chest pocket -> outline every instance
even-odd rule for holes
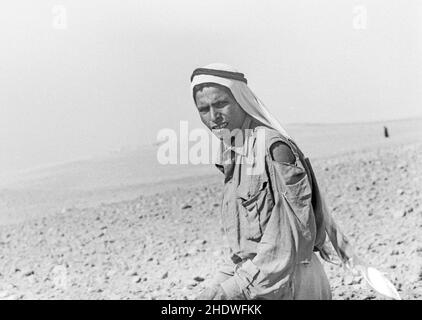
[[[245,176],[237,190],[237,200],[239,203],[239,210],[241,215],[246,223],[245,230],[245,237],[249,240],[259,241],[262,237],[265,226],[269,218],[272,207],[274,202],[271,193],[269,189],[268,178],[266,174],[256,175]]]
[[[292,164],[284,163],[280,163],[274,162],[279,169],[284,181],[285,193],[288,198],[293,200],[304,200],[308,198],[311,194],[311,190],[307,175],[305,169],[301,166],[297,166]]]

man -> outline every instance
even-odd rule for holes
[[[224,174],[225,180],[221,220],[222,228],[230,249],[230,260],[216,276],[211,287],[202,292],[198,299],[331,299],[331,292],[327,277],[319,260],[313,251],[319,251],[322,257],[329,260],[328,252],[324,245],[326,232],[343,262],[350,263],[353,253],[346,238],[339,230],[326,209],[310,163],[284,129],[249,88],[245,76],[229,66],[221,64],[212,64],[195,70],[191,78],[192,94],[202,122],[221,140],[221,148],[215,158],[217,168]]]

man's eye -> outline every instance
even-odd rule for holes
[[[199,112],[200,110],[200,113],[207,113],[209,110],[208,106],[207,108],[200,108]]]

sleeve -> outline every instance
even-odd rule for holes
[[[296,170],[294,165],[277,163],[266,157],[267,166],[274,166],[270,172],[271,182],[271,188],[274,194],[274,205],[272,209],[271,214],[262,237],[258,244],[256,256],[235,267],[234,275],[221,284],[229,300],[230,299],[293,299],[293,278],[298,259],[299,233],[300,225],[285,195],[287,190],[289,181],[300,179],[299,182],[303,181],[304,170]],[[284,170],[287,165],[292,170]],[[304,193],[303,188],[298,191]]]

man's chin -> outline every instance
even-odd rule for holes
[[[212,132],[217,138],[222,139],[225,137],[230,137],[231,132],[230,131],[230,130],[226,128],[223,128],[219,129],[213,129],[211,130]]]

